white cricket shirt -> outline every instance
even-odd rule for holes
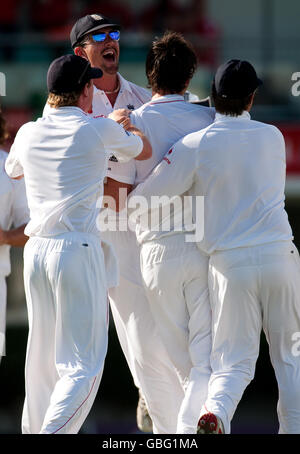
[[[188,134],[206,127],[213,122],[215,115],[215,109],[197,105],[185,101],[183,96],[176,94],[169,94],[152,100],[133,112],[131,114],[131,120],[133,124],[143,132],[150,141],[152,146],[152,157],[144,161],[136,162],[136,174],[135,183],[138,184],[145,180],[152,170],[162,159],[167,152],[176,141]]]
[[[28,208],[24,180],[13,180],[9,178],[5,171],[5,164],[8,154],[4,151],[0,149],[0,204],[1,208],[0,213],[0,228],[3,230],[10,230],[12,227],[17,228],[25,224],[29,221],[29,210]],[[10,245],[0,245],[0,274],[5,276],[9,275],[11,270],[10,259]]]
[[[126,80],[118,72],[118,76],[120,83],[120,91],[113,107],[104,91],[94,87],[92,110],[89,114],[91,116],[107,116],[112,112],[117,109],[125,108],[131,110],[136,109],[151,99],[151,92],[146,89]],[[136,172],[135,162],[133,159],[126,163],[116,162],[109,160],[108,162],[107,175],[111,178],[118,181],[129,184],[134,184]],[[49,114],[52,110],[48,103],[46,104],[43,111],[43,117]]]
[[[215,115],[215,109],[207,107],[196,105],[185,101],[183,96],[176,94],[170,94],[152,100],[143,106],[131,113],[131,120],[133,124],[143,132],[149,140],[152,146],[152,157],[145,161],[136,162],[136,184],[140,183],[146,179],[156,165],[162,160],[164,156],[170,149],[174,143],[184,136],[194,131],[197,131],[208,126],[213,122]],[[170,235],[176,232],[185,230],[182,217],[184,208],[184,216],[188,221],[190,207],[188,203],[183,204],[183,199],[181,200],[174,200],[173,204],[163,203],[163,209],[156,208],[152,205],[147,214],[141,216],[136,226],[136,233],[138,242],[140,243],[157,239]],[[192,227],[190,223],[185,227]]]
[[[201,131],[190,134],[177,142],[172,151],[154,170],[147,180],[138,187],[138,193],[148,198],[154,195],[164,195],[172,196],[187,192],[193,196],[204,196],[204,238],[197,246],[208,255],[217,251],[294,239],[285,209],[285,185],[286,165],[285,146],[282,134],[276,127],[252,120],[248,112],[244,112],[241,116],[234,117],[217,114],[214,123]],[[194,222],[201,221],[196,219],[194,214]]]
[[[126,108],[130,110],[133,110],[138,108],[151,99],[151,92],[146,89],[126,80],[118,73],[120,84],[120,90],[113,108],[105,92],[94,87],[93,104],[93,110],[92,115],[103,115],[107,116],[114,110],[122,108]],[[129,184],[133,184],[135,180],[136,170],[136,161],[132,161],[125,163],[116,162],[109,160],[108,163],[107,176],[118,181]]]
[[[98,200],[103,194],[103,181],[106,170],[108,157],[113,154],[121,161],[125,162],[135,157],[142,151],[143,145],[142,141],[139,137],[129,133],[113,120],[105,118],[91,118],[78,107],[62,107],[57,109],[51,109],[45,117],[39,119],[35,122],[30,122],[22,126],[17,134],[6,162],[6,170],[10,177],[16,177],[24,174],[30,215],[30,221],[26,228],[25,233],[29,236],[52,236],[71,231],[85,232],[99,234],[96,223],[96,219],[101,205]]]

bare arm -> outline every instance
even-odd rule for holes
[[[13,229],[7,231],[0,229],[0,246],[5,244],[8,245],[18,247],[23,247],[26,243],[28,239],[28,237],[24,234],[24,230],[26,226],[26,224],[23,225],[17,228]]]
[[[152,148],[150,143],[146,136],[137,128],[131,123],[130,118],[130,114],[131,112],[127,109],[117,109],[112,112],[107,116],[118,123],[127,131],[138,136],[142,139],[143,143],[143,149],[141,153],[133,159],[140,160],[144,160],[149,159],[152,155]]]
[[[143,149],[141,153],[134,159],[138,160],[145,160],[151,158],[152,154],[152,147],[147,137],[137,128],[131,124],[130,125],[126,130],[138,136],[142,139],[143,143]]]

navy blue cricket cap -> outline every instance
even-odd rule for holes
[[[69,93],[80,90],[89,80],[96,78],[101,78],[103,74],[102,69],[91,67],[90,63],[85,59],[76,55],[71,54],[62,56],[56,59],[50,64],[47,75],[47,83],[48,91],[55,94],[60,94]]]
[[[245,97],[254,92],[262,83],[262,82],[257,76],[255,69],[249,62],[236,59],[232,59],[221,65],[217,70],[214,79],[214,83],[217,94],[225,98],[237,99]]]
[[[122,29],[120,25],[115,23],[108,18],[102,15],[98,14],[89,14],[77,20],[72,29],[70,33],[70,39],[72,48],[76,47],[84,36],[93,32],[97,30],[101,30],[102,28],[109,27],[119,30]]]

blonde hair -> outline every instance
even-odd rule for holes
[[[88,84],[89,88],[92,83],[91,79],[89,81],[80,88],[79,91],[75,91],[68,93],[57,94],[50,92],[48,96],[47,103],[53,108],[57,108],[67,106],[76,106],[78,102],[80,96],[86,84]]]
[[[72,92],[70,93],[66,93],[58,95],[59,94],[49,93],[48,97],[47,102],[52,108],[60,108],[58,107],[77,105],[78,101],[79,98],[81,93],[76,92]]]

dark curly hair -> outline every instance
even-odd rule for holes
[[[194,50],[192,46],[180,33],[168,31],[160,38],[156,38],[152,44],[147,56],[146,63],[146,74],[150,88],[155,92],[163,92],[173,94],[182,92],[186,87],[187,82],[193,77],[197,67],[197,58]]]
[[[4,119],[3,114],[0,108],[0,145],[3,145],[6,141],[8,139],[9,135],[5,118]]]

